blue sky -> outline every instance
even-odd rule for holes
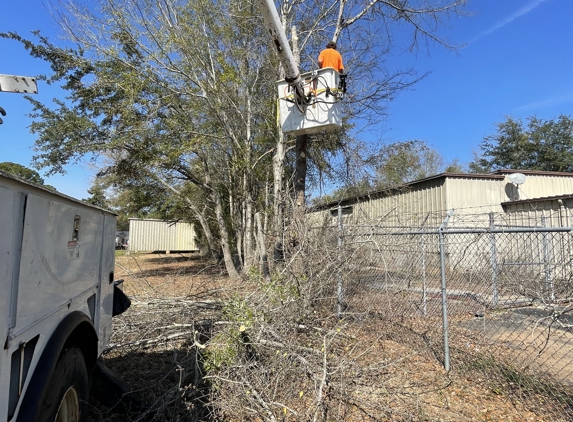
[[[451,43],[465,46],[456,52],[448,52],[441,48],[422,49],[415,55],[398,52],[386,62],[396,68],[414,66],[420,73],[431,72],[424,80],[389,104],[389,117],[379,129],[385,141],[425,140],[449,161],[457,158],[462,163],[469,162],[483,137],[495,132],[495,124],[508,115],[524,119],[533,115],[548,119],[564,114],[573,117],[573,0],[472,0],[468,5],[474,16],[452,19],[444,33]],[[8,113],[0,127],[0,161],[10,161],[29,166],[33,155],[34,135],[29,133],[31,107],[19,94],[1,93],[0,104]],[[33,30],[38,29],[55,41],[60,31],[43,2],[35,0],[6,1],[2,8],[0,32],[16,31],[25,37]],[[30,58],[20,45],[13,41],[0,39],[0,73],[32,76],[50,71],[43,62]],[[86,162],[67,167],[68,175],[45,178],[47,183],[53,185],[61,192],[77,198],[87,198],[93,171]],[[63,98],[61,92],[42,83],[35,98],[45,103],[56,97]]]
[[[535,115],[549,120],[561,114],[573,115],[573,26],[570,21],[573,16],[573,0],[478,0],[470,2],[469,8],[476,14],[468,18],[462,18],[451,21],[448,36],[453,43],[466,45],[456,53],[433,48],[429,56],[421,52],[416,58],[400,55],[404,62],[412,64],[420,71],[430,71],[430,75],[411,90],[400,95],[390,106],[390,115],[386,124],[385,137],[395,140],[424,139],[448,160],[458,159],[462,162],[472,161],[472,151],[478,151],[481,140],[486,136],[495,132],[495,123],[502,121],[507,115],[523,119]]]

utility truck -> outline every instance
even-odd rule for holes
[[[100,356],[110,338],[114,298],[114,275],[116,215],[40,186],[29,183],[10,174],[0,171],[0,336],[3,346],[0,356],[0,421],[37,422],[77,422],[85,419],[90,389],[90,382]],[[33,78],[0,75],[0,92],[37,92]]]
[[[0,334],[4,345],[0,358],[0,421],[79,421],[85,411],[85,404],[88,400],[90,375],[110,337],[113,305],[116,216],[110,212],[90,206],[71,198],[25,182],[0,170],[0,311]]]

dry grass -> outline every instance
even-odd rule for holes
[[[315,318],[303,320],[296,329],[289,329],[287,321],[273,333],[257,319],[244,331],[253,338],[243,343],[256,345],[255,358],[245,349],[236,353],[244,355],[238,366],[213,370],[205,383],[201,355],[207,342],[233,332],[234,322],[222,316],[224,304],[249,294],[252,301],[267,299],[256,284],[241,281],[231,282],[216,263],[200,259],[196,254],[117,256],[116,277],[125,279],[124,290],[132,300],[132,308],[114,319],[114,330],[109,349],[104,355],[106,364],[143,396],[150,410],[119,415],[94,403],[89,421],[115,421],[158,420],[162,421],[259,420],[292,421],[320,420],[369,421],[531,421],[557,420],[535,410],[540,402],[548,403],[539,391],[517,400],[489,377],[487,365],[477,363],[445,373],[441,359],[440,345],[431,340],[439,337],[438,333],[427,333],[427,322],[418,327],[415,323],[389,324],[380,313],[370,308],[348,314],[340,321],[318,306]],[[455,354],[473,353],[464,349],[461,342],[453,348]]]

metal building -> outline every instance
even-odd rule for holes
[[[130,219],[129,240],[129,250],[133,252],[141,252],[166,251],[167,253],[175,251],[197,251],[199,250],[193,225],[189,223],[173,221],[165,221],[157,219]]]
[[[439,249],[428,247],[420,237],[396,237],[389,241],[385,235],[389,233],[422,233],[420,229],[435,234],[449,212],[453,210],[444,228],[458,230],[458,234],[448,236],[444,246],[444,253],[451,267],[473,274],[491,270],[491,256],[503,257],[503,262],[514,264],[539,261],[539,256],[543,257],[543,262],[550,262],[552,256],[572,256],[573,247],[566,237],[555,234],[537,234],[527,230],[545,227],[570,227],[573,223],[573,173],[501,170],[490,174],[441,174],[409,183],[397,188],[378,191],[317,206],[309,210],[308,221],[313,228],[339,227],[340,233],[372,250],[399,251],[404,256],[417,256],[421,254],[427,259],[436,261]],[[525,230],[518,236],[506,236],[498,234],[479,235],[461,231],[476,229],[500,229]],[[568,278],[573,268],[569,261],[564,265],[552,267],[547,279],[555,280]],[[387,268],[393,264],[388,261]]]
[[[309,217],[313,223],[334,222],[337,217],[337,208],[341,206],[346,219],[357,223],[362,221],[385,220],[390,224],[404,226],[410,225],[419,226],[422,219],[427,226],[434,227],[439,226],[448,210],[455,209],[457,215],[470,214],[487,216],[489,212],[500,213],[508,212],[508,203],[526,202],[533,198],[573,194],[573,173],[532,171],[501,170],[488,174],[469,174],[445,173],[408,183],[396,188],[374,191],[367,194],[332,202],[314,207],[309,210]],[[513,176],[516,172],[525,176],[516,183]],[[408,216],[409,221],[393,221],[401,216]]]
[[[573,194],[568,194],[564,195],[548,196],[543,197],[509,201],[502,203],[503,209],[512,225],[517,226],[529,227],[540,222],[547,227],[570,227],[573,223],[572,213],[573,211]]]

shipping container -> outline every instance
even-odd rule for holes
[[[130,252],[145,252],[164,251],[168,253],[176,251],[199,251],[193,224],[175,221],[165,221],[157,219],[130,219],[129,240],[129,244],[128,248]]]

